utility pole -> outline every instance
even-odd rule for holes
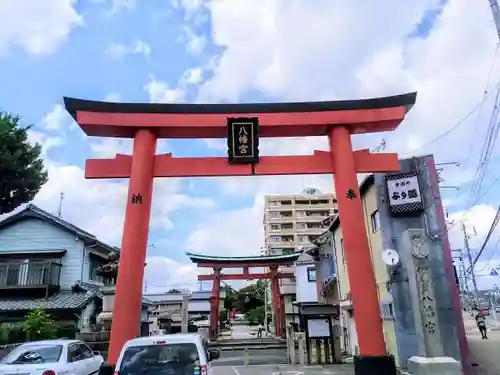
[[[500,9],[497,0],[488,0],[491,10],[496,28],[497,32],[497,36],[500,41]]]
[[[62,192],[61,191],[60,196],[58,211],[58,215],[57,215],[59,219],[62,219],[63,213],[64,194],[63,192]]]
[[[470,247],[469,242],[470,237],[467,232],[467,229],[464,222],[462,222],[461,225],[464,237],[464,245],[466,254],[470,265],[471,275],[473,287],[474,299],[476,303],[476,308],[480,308],[479,301],[479,294],[477,286],[477,282],[476,278],[475,269],[474,271],[475,266],[473,263],[471,251]]]
[[[264,322],[265,336],[267,336],[268,332],[268,284],[267,281],[264,287]],[[261,253],[265,256],[269,255],[269,249],[267,246],[263,246],[265,247],[261,248]]]

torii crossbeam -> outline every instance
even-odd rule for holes
[[[88,160],[86,166],[86,178],[129,178],[129,192],[122,240],[121,255],[108,360],[115,364],[123,344],[129,339],[135,337],[140,313],[143,276],[145,259],[150,217],[153,182],[154,177],[185,177],[311,174],[331,173],[335,175],[335,188],[344,242],[346,260],[350,266],[349,279],[352,292],[360,355],[355,361],[356,373],[388,374],[395,370],[394,360],[386,352],[377,294],[356,173],[375,172],[394,172],[399,170],[396,154],[370,154],[367,150],[353,151],[351,135],[395,130],[415,103],[416,92],[392,97],[358,100],[314,102],[254,104],[164,104],[108,103],[69,98],[64,99],[67,110],[88,136],[134,138],[133,155],[118,155],[113,159]],[[231,158],[176,158],[171,155],[155,155],[157,138],[225,138],[228,134],[229,119],[241,116],[258,122],[260,137],[285,137],[328,136],[330,152],[319,151],[303,156],[262,156],[247,164],[230,164]],[[252,151],[258,151],[254,141]]]

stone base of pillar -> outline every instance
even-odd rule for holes
[[[427,357],[413,356],[408,359],[408,372],[413,375],[463,375],[463,370],[460,362],[450,357]]]
[[[98,375],[112,375],[114,374],[115,366],[114,364],[103,363],[100,367],[98,371]]]
[[[385,356],[354,356],[354,363],[355,375],[397,375],[397,370],[394,357],[395,356],[389,355]]]

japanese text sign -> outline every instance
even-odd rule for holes
[[[228,158],[230,163],[249,164],[254,164],[258,162],[259,158],[259,125],[258,118],[228,118]]]

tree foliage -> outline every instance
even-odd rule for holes
[[[265,314],[265,309],[263,305],[250,310],[246,313],[246,317],[247,319],[250,324],[264,324]]]
[[[28,131],[31,127],[31,125],[26,126],[21,124],[20,117],[0,111],[0,214],[8,213],[12,211],[22,204],[30,202],[48,180],[48,176],[43,163],[41,145],[37,143],[31,144],[28,140]]]
[[[52,339],[56,337],[58,328],[55,322],[49,314],[45,312],[42,308],[38,308],[29,312],[23,325],[23,329],[25,333],[28,340],[32,341],[37,340]]]
[[[250,311],[260,306],[264,306],[264,297],[266,281],[262,280],[259,280],[255,283],[247,286],[237,291],[227,287],[224,287],[226,293],[226,297],[224,303],[224,307],[228,310],[234,310],[245,314]]]

